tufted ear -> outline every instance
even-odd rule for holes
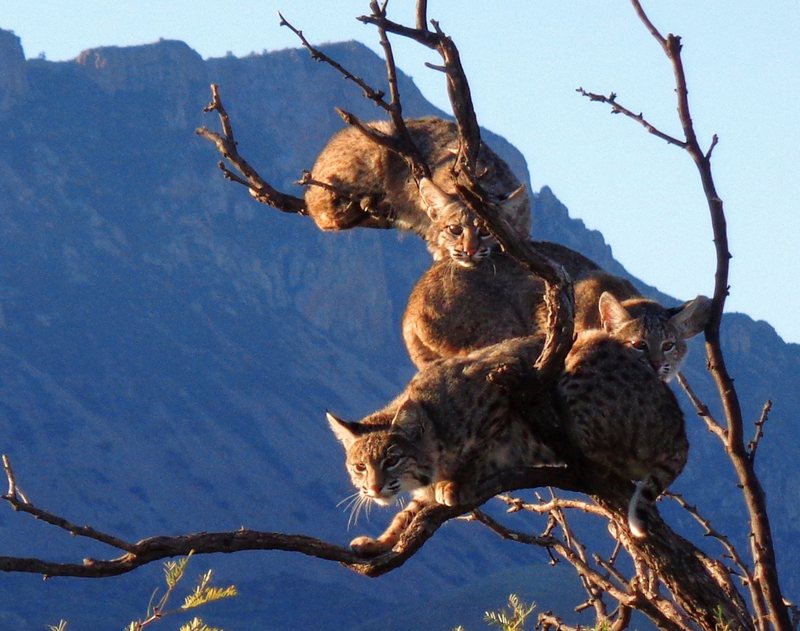
[[[455,201],[452,197],[445,192],[429,178],[422,178],[419,183],[419,193],[426,207],[428,215],[431,221],[436,221],[438,216],[451,204]]]
[[[623,322],[631,319],[631,316],[614,295],[609,292],[603,292],[600,297],[598,305],[602,327],[606,332],[611,332]]]
[[[698,334],[705,329],[710,315],[712,300],[706,296],[698,295],[695,299],[684,303],[671,318],[670,321],[680,333],[682,339],[688,339]]]
[[[346,451],[363,432],[360,423],[350,422],[340,419],[328,411],[326,411],[326,417],[332,430],[345,449]]]
[[[526,184],[523,184],[499,202],[505,216],[515,216],[530,212],[530,201],[528,197]]]
[[[417,442],[421,440],[425,430],[427,417],[421,405],[417,402],[407,398],[399,407],[392,422],[392,428],[402,432],[407,438],[413,442]]]

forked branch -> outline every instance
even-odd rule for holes
[[[728,247],[726,220],[721,199],[716,191],[710,164],[711,153],[717,142],[717,136],[713,137],[710,148],[705,152],[701,149],[694,129],[689,107],[687,83],[681,57],[681,38],[672,34],[664,37],[650,20],[638,0],[630,0],[639,18],[661,47],[671,63],[675,80],[679,117],[685,139],[664,138],[688,151],[697,166],[711,217],[717,260],[714,295],[709,321],[705,330],[706,348],[709,369],[716,383],[724,411],[727,425],[724,429],[711,419],[704,407],[698,407],[712,430],[723,439],[726,451],[734,466],[744,496],[751,522],[754,565],[753,588],[762,592],[769,619],[775,629],[790,631],[792,627],[789,612],[781,593],[774,548],[763,489],[754,469],[752,460],[743,440],[743,419],[738,395],[725,364],[720,342],[720,327],[725,301],[728,294],[729,262],[731,257]],[[590,98],[611,104],[614,110],[626,114],[644,124],[644,118],[622,110],[614,98],[601,97],[579,90]],[[759,616],[756,623],[762,629],[765,621]]]
[[[535,468],[505,472],[486,480],[479,489],[474,502],[456,507],[437,505],[426,508],[417,515],[393,550],[378,557],[367,559],[357,555],[349,549],[308,536],[248,530],[244,528],[231,532],[201,533],[177,536],[156,536],[131,544],[94,528],[77,526],[69,521],[20,499],[15,493],[1,496],[17,511],[23,512],[71,534],[94,540],[125,552],[122,556],[108,560],[84,559],[82,563],[57,563],[35,558],[0,556],[0,571],[30,573],[46,576],[69,576],[91,578],[100,578],[124,574],[144,565],[167,558],[190,554],[228,553],[249,550],[275,550],[296,552],[318,558],[337,562],[352,570],[365,576],[376,577],[400,567],[422,547],[446,521],[475,509],[500,492],[537,486],[559,484],[577,490],[582,484],[563,468]],[[14,476],[9,462],[5,469],[11,486]]]
[[[222,161],[217,164],[226,178],[239,183],[249,188],[250,194],[257,200],[284,212],[306,215],[305,204],[303,199],[277,191],[257,173],[255,169],[239,154],[229,116],[220,99],[218,85],[211,84],[212,101],[203,111],[208,112],[217,111],[223,130],[223,135],[210,130],[204,126],[197,129],[195,133],[215,143],[220,154],[231,164],[236,168],[243,177],[238,176],[233,172]]]

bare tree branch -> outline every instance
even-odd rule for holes
[[[721,347],[719,332],[724,304],[728,291],[729,255],[726,224],[722,201],[716,191],[709,160],[699,147],[689,111],[687,86],[680,54],[680,38],[670,34],[663,47],[673,66],[679,103],[678,110],[686,138],[687,150],[698,167],[711,214],[715,245],[717,250],[717,270],[712,312],[705,333],[709,368],[717,384],[728,423],[728,451],[741,483],[751,519],[756,580],[763,590],[773,627],[785,631],[791,630],[791,620],[781,592],[771,531],[763,489],[746,451],[743,441],[743,421],[738,395],[726,367]],[[634,6],[639,6],[638,0],[632,0]]]
[[[340,64],[318,49],[309,43],[302,31],[296,28],[284,18],[284,16],[278,11],[278,16],[280,20],[279,25],[285,26],[298,36],[302,44],[309,52],[312,58],[317,61],[326,63],[334,68],[343,75],[346,79],[351,81],[360,87],[364,91],[364,96],[386,111],[391,112],[391,106],[384,101],[385,92],[374,89],[361,78],[352,73]]]
[[[665,38],[652,24],[638,0],[631,0],[632,6],[640,19],[662,48],[672,65],[678,102],[678,112],[685,139],[677,142],[673,137],[664,139],[685,149],[693,159],[698,169],[711,216],[717,259],[714,294],[710,318],[705,332],[708,367],[715,380],[725,413],[727,425],[723,438],[727,452],[734,466],[742,488],[752,527],[752,547],[755,564],[754,580],[763,591],[771,622],[775,628],[784,631],[791,629],[791,619],[780,590],[774,547],[763,489],[757,476],[743,440],[743,421],[738,395],[726,367],[721,347],[719,330],[725,301],[728,294],[729,261],[731,257],[728,247],[727,230],[722,200],[717,193],[711,170],[710,157],[717,140],[715,136],[707,152],[703,152],[699,145],[690,114],[686,77],[682,63],[680,37],[670,34]],[[593,95],[597,100],[609,103],[615,108],[619,107],[612,98]],[[644,124],[644,118],[630,113],[630,117]],[[710,428],[720,436],[720,431],[710,424]],[[627,114],[630,110],[620,111]]]
[[[124,574],[144,565],[167,558],[195,554],[228,553],[247,550],[278,550],[295,552],[322,559],[335,561],[356,572],[371,577],[379,576],[400,567],[424,545],[443,523],[462,514],[471,512],[500,492],[511,490],[559,483],[575,489],[581,488],[582,483],[563,468],[541,468],[537,468],[503,472],[485,481],[478,490],[475,502],[457,507],[438,505],[427,507],[416,516],[392,551],[370,559],[360,557],[349,549],[308,536],[256,531],[243,529],[233,532],[201,533],[177,536],[157,536],[132,544],[89,527],[79,527],[65,519],[26,503],[13,496],[2,496],[16,510],[20,510],[72,534],[89,538],[126,551],[125,555],[110,560],[84,559],[82,563],[60,563],[31,558],[0,556],[0,571],[31,573],[47,576],[70,576],[90,578],[100,578]]]
[[[620,113],[634,120],[640,124],[650,133],[664,140],[669,144],[673,144],[682,148],[686,148],[686,143],[662,132],[651,124],[644,118],[642,113],[636,114],[620,104],[616,101],[617,95],[612,92],[609,96],[588,92],[581,87],[575,90],[592,101],[605,103],[611,105],[612,109],[611,113],[616,114]]]
[[[562,558],[573,566],[582,578],[590,594],[590,606],[598,606],[598,625],[609,619],[599,598],[601,593],[607,593],[621,604],[619,611],[625,608],[632,607],[641,611],[651,619],[658,627],[667,631],[690,631],[692,627],[684,616],[668,601],[655,593],[646,594],[638,586],[644,585],[642,581],[629,581],[618,575],[614,579],[620,579],[620,587],[590,565],[585,555],[573,548],[569,541],[575,539],[568,529],[564,531],[568,540],[566,544],[549,534],[538,537],[507,528],[481,511],[474,511],[474,518],[504,538],[553,550]],[[562,531],[567,521],[561,520]],[[561,502],[555,501],[552,506],[558,506]],[[560,509],[552,507],[552,512]]]
[[[211,84],[212,102],[203,110],[206,112],[217,111],[223,130],[223,135],[208,129],[204,126],[197,129],[195,133],[215,143],[220,154],[227,160],[243,175],[244,179],[240,178],[225,167],[224,163],[220,162],[219,166],[226,178],[235,181],[248,187],[252,196],[258,200],[284,212],[306,215],[304,199],[279,192],[266,182],[246,160],[239,154],[229,117],[220,99],[218,85]]]
[[[424,6],[417,5],[417,29],[404,26],[388,19],[374,0],[371,3],[372,15],[358,17],[360,21],[378,26],[385,50],[391,50],[385,37],[386,32],[406,37],[438,52],[442,58],[447,80],[448,94],[459,131],[459,152],[454,175],[459,196],[483,220],[505,251],[522,265],[543,279],[546,285],[545,300],[548,311],[547,337],[543,351],[535,366],[538,372],[537,382],[550,384],[563,369],[563,362],[572,345],[574,304],[571,282],[561,267],[539,254],[527,241],[523,241],[507,225],[489,197],[481,188],[476,177],[476,166],[481,144],[480,131],[474,109],[469,86],[456,45],[441,29],[436,21],[432,21],[434,31],[419,28],[420,17],[426,12]],[[387,68],[394,69],[393,58],[387,52]]]
[[[763,623],[758,622],[766,620],[767,614],[762,591],[758,587],[753,578],[751,571],[729,538],[712,527],[710,521],[701,516],[696,506],[690,504],[680,495],[666,490],[664,495],[673,499],[697,521],[705,530],[705,535],[718,540],[741,573],[743,584],[748,587],[755,612],[756,627],[763,628]],[[730,571],[726,569],[715,568],[715,574],[723,585],[732,594],[738,594],[730,579]]]
[[[677,378],[679,383],[688,396],[695,407],[698,415],[704,420],[709,430],[717,436],[725,446],[727,439],[727,431],[718,423],[710,412],[709,408],[703,403],[695,393],[686,379],[682,372],[678,372]]]

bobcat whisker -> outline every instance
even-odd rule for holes
[[[344,510],[346,511],[357,498],[359,496],[359,492],[357,491],[347,496],[335,505],[337,508],[343,504],[348,503]]]
[[[349,530],[351,526],[357,525],[358,519],[360,515],[361,511],[365,504],[367,505],[367,517],[369,514],[369,507],[371,503],[367,497],[358,493],[357,496],[351,504],[351,512],[348,521],[347,529]]]

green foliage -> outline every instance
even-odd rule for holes
[[[499,627],[504,631],[524,631],[526,620],[535,609],[535,604],[528,606],[521,601],[517,595],[511,594],[508,600],[508,608],[495,612],[485,612],[484,620],[491,626]],[[453,631],[465,631],[464,627],[460,626]]]
[[[191,555],[191,553],[187,557],[179,559],[178,561],[169,561],[164,564],[165,579],[168,587],[171,591],[183,577],[185,572],[185,568]]]
[[[211,602],[222,599],[232,597],[237,595],[236,587],[232,585],[226,588],[210,587],[209,585],[212,575],[212,570],[208,570],[206,574],[201,576],[198,580],[198,584],[192,593],[186,597],[181,609],[186,610]]]
[[[236,596],[238,593],[234,585],[223,588],[209,586],[213,575],[211,569],[198,578],[197,584],[191,593],[185,597],[183,604],[176,608],[167,609],[168,602],[179,583],[184,577],[187,564],[192,555],[191,552],[187,557],[174,561],[169,561],[164,564],[165,581],[167,588],[163,595],[158,599],[158,588],[154,591],[147,608],[145,619],[130,622],[123,631],[140,631],[150,624],[167,616],[201,606],[211,602]],[[209,626],[196,616],[195,618],[180,627],[179,631],[222,631],[224,630]],[[48,625],[49,631],[65,631],[67,624],[63,619],[58,626]]]
[[[196,617],[193,620],[185,624],[180,627],[179,631],[224,631],[207,625],[200,619]]]
[[[504,631],[523,631],[526,620],[536,607],[535,603],[527,607],[515,594],[510,594],[508,602],[508,608],[497,612],[486,612],[484,619],[489,625],[499,627]]]

